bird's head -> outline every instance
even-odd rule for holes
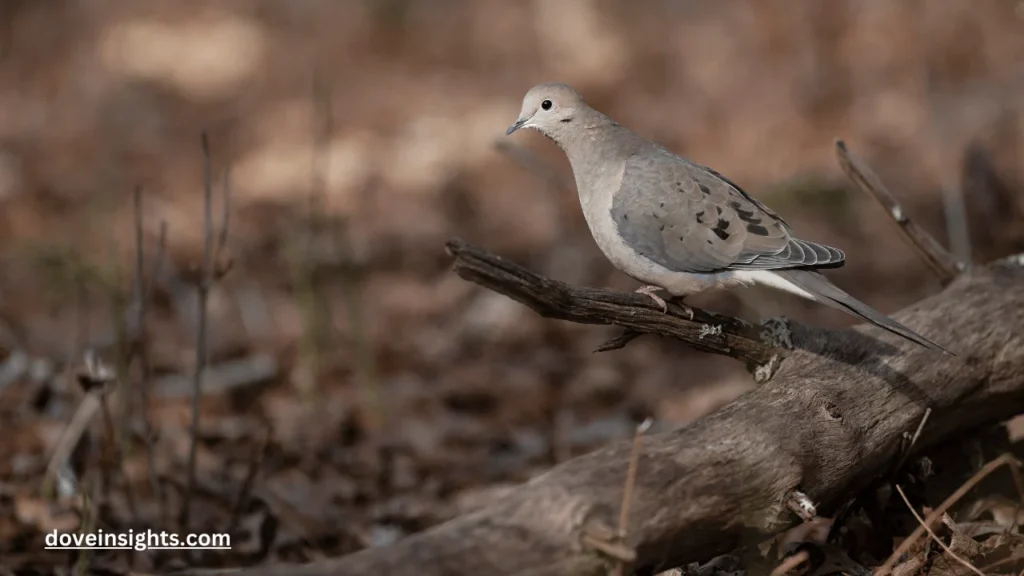
[[[531,88],[524,97],[520,113],[516,121],[507,129],[506,136],[522,128],[533,128],[557,142],[563,141],[562,136],[571,132],[574,124],[590,109],[576,90],[566,84],[556,83],[542,83]]]

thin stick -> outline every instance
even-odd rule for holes
[[[901,544],[890,556],[883,565],[874,572],[875,576],[885,576],[889,574],[899,558],[909,551],[920,537],[924,534],[926,529],[935,524],[949,508],[957,502],[984,478],[1003,465],[1018,466],[1018,464],[1011,454],[1006,453],[991,461],[980,469],[959,488],[936,508],[930,512],[922,524],[907,538]]]
[[[53,481],[62,465],[68,460],[81,438],[84,431],[101,409],[100,390],[97,388],[88,392],[79,404],[72,418],[64,429],[48,464],[43,485],[44,494],[50,491]]]
[[[231,534],[237,528],[246,505],[249,501],[250,495],[263,461],[270,445],[271,431],[269,426],[265,429],[263,438],[256,452],[250,461],[246,477],[241,486],[234,505],[225,533]]]
[[[649,417],[638,425],[635,432],[631,449],[625,485],[618,524],[618,536],[623,539],[627,536],[629,511],[632,495],[634,490],[640,450],[641,436],[649,429],[653,422]]]
[[[873,171],[851,151],[849,151],[844,141],[837,139],[833,145],[837,162],[849,178],[860,188],[878,201],[895,222],[910,245],[915,248],[924,261],[935,273],[944,285],[949,283],[965,269],[964,265],[945,249],[929,234],[910,219],[896,199],[888,190]]]
[[[199,428],[200,402],[202,391],[203,372],[207,362],[207,303],[212,277],[211,265],[213,244],[212,187],[212,174],[208,136],[204,131],[201,136],[201,146],[203,158],[204,180],[204,245],[202,271],[197,285],[198,297],[198,318],[195,371],[194,372],[189,455],[187,467],[187,483],[179,519],[180,529],[187,529],[188,525],[191,496],[195,485],[195,470]]]
[[[107,464],[112,464],[123,482],[128,509],[135,521],[139,520],[134,490],[124,471],[124,458],[123,443],[118,441],[109,404],[109,390],[105,390],[100,396],[102,420],[105,430],[106,441],[109,448],[103,451],[102,461]],[[112,487],[112,474],[104,467],[103,471],[106,478],[104,482],[105,498],[109,503],[109,491]],[[111,459],[109,451],[113,452]]]
[[[955,258],[964,265],[966,269],[970,269],[972,262],[971,243],[963,189],[957,185],[946,185],[942,187],[945,222],[951,251]]]
[[[913,447],[918,440],[931,413],[931,407],[925,409],[925,411],[909,444],[903,451],[903,453],[895,469],[896,473],[902,468],[910,454]]]
[[[144,264],[142,190],[141,185],[134,190],[135,242],[136,246],[135,275],[137,323],[136,328],[138,332],[135,343],[141,372],[139,385],[144,441],[146,448],[147,470],[151,490],[159,505],[162,525],[166,525],[166,511],[158,477],[156,472],[155,453],[152,424],[149,412],[151,408],[150,395],[150,381],[151,368],[148,350],[147,314],[149,293],[145,285]],[[166,228],[162,225],[160,233],[165,234]]]
[[[649,417],[636,427],[630,454],[618,523],[616,538],[619,544],[624,545],[628,532],[629,511],[635,486],[641,442],[641,436],[649,429],[653,422]],[[625,574],[627,562],[619,561],[616,566],[614,573],[619,576]]]
[[[79,352],[87,339],[88,329],[87,317],[84,311],[86,307],[88,295],[87,288],[81,274],[77,271],[73,277],[75,293],[73,316],[73,326],[71,330],[70,349],[64,374],[66,384],[71,386],[75,379],[74,370]],[[84,426],[88,425],[95,413],[83,415],[86,419],[82,424],[83,429],[75,430],[70,427],[78,416],[77,412],[63,433],[55,451],[47,467],[41,486],[43,498],[50,498],[53,494],[53,485],[60,467],[66,462],[77,445],[84,430]],[[88,392],[77,410],[81,410],[89,399]]]
[[[227,243],[230,218],[230,208],[232,196],[231,175],[231,168],[230,164],[225,169],[224,174],[222,210],[222,215],[221,226],[218,237],[216,252],[217,258],[214,263],[219,263],[219,259]]]
[[[986,575],[968,561],[951,550],[945,543],[941,541],[931,528],[927,525],[911,504],[898,484],[894,486],[908,508],[920,525],[941,548],[955,560],[968,569],[980,576]]]
[[[168,225],[166,220],[161,220],[158,238],[157,252],[153,261],[150,277],[154,280],[150,285],[149,293],[147,297],[151,300],[153,297],[158,278],[161,273],[166,250]]]

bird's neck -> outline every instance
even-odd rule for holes
[[[565,153],[571,165],[581,199],[585,201],[587,197],[596,191],[598,183],[612,175],[608,172],[621,169],[622,161],[634,152],[633,145],[638,139],[634,134],[602,114],[595,112],[582,120],[577,128],[563,138],[552,138]]]

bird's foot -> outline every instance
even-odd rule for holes
[[[661,307],[663,312],[667,313],[668,307],[667,301],[655,293],[663,289],[654,285],[647,285],[639,288],[634,292],[645,295],[649,297],[657,303]],[[695,316],[693,309],[682,303],[682,297],[676,297],[671,299],[678,304],[691,322]]]
[[[667,313],[667,302],[655,293],[663,288],[653,285],[646,285],[639,288],[635,291],[638,294],[646,295],[652,299],[661,307],[663,312]]]

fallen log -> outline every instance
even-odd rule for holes
[[[939,293],[893,316],[918,332],[948,341],[958,357],[947,357],[913,345],[868,325],[836,332],[789,323],[785,337],[746,346],[760,355],[791,345],[773,378],[714,413],[678,430],[643,438],[623,553],[641,573],[703,560],[744,545],[762,541],[799,520],[786,504],[796,490],[802,492],[826,512],[892,468],[902,457],[904,434],[914,432],[927,408],[932,412],[913,449],[917,452],[981,425],[1001,421],[1024,409],[1024,284],[1024,256],[1016,256],[960,276]],[[341,558],[300,566],[267,566],[238,572],[247,576],[403,574],[575,575],[606,574],[615,554],[593,543],[614,532],[629,461],[630,442],[621,442],[566,462],[519,488],[491,506],[408,537],[390,547],[369,549]],[[449,246],[456,259],[456,271],[529,304],[543,314],[619,324],[630,329],[657,331],[660,322],[671,322],[679,337],[695,322],[670,311],[671,320],[654,320],[647,299],[605,290],[573,288],[535,275],[507,261],[457,241]],[[721,338],[723,352],[744,337],[755,341],[747,326],[728,324],[721,335],[705,331],[705,338]]]
[[[810,514],[809,505],[826,512],[918,452],[979,426],[1002,421],[1024,410],[1024,254],[970,272],[912,220],[869,167],[837,139],[833,147],[838,164],[856,185],[877,200],[946,288],[941,292],[893,316],[922,335],[943,335],[957,357],[942,356],[868,325],[842,331],[824,330],[772,319],[760,326],[672,303],[664,313],[646,297],[600,289],[575,287],[537,275],[516,264],[456,239],[448,243],[456,274],[517,300],[546,317],[623,327],[621,335],[597,348],[599,352],[623,347],[640,334],[651,333],[678,339],[702,350],[743,360],[760,387],[688,427],[644,438],[638,456],[625,441],[563,463],[486,508],[409,537],[392,546],[365,550],[345,557],[299,566],[267,566],[238,572],[246,576],[313,576],[377,574],[539,576],[607,574],[613,565],[646,574],[704,559],[767,539]],[[628,511],[616,526],[627,476],[631,476]]]

